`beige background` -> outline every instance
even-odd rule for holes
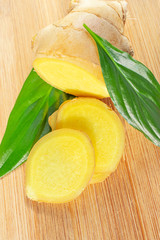
[[[24,189],[24,175],[25,165],[21,166],[15,171],[0,180],[0,240],[70,240],[74,239],[93,240],[109,239],[116,240],[131,240],[138,239],[160,240],[160,150],[147,140],[138,132],[126,124],[126,149],[123,159],[116,172],[103,183],[88,187],[80,197],[76,201],[63,205],[37,204],[26,199]],[[33,54],[30,48],[31,37],[41,28],[67,13],[68,1],[64,0],[0,0],[0,141],[4,133],[8,117],[23,83],[31,69],[32,65]],[[129,11],[126,29],[126,33],[131,40],[135,51],[135,58],[141,61],[149,67],[154,73],[156,77],[160,80],[160,0],[129,0]]]

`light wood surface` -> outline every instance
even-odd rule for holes
[[[111,240],[139,240],[143,239],[154,240],[160,240],[160,149],[147,140],[142,135],[127,124],[126,125],[126,147],[124,156],[116,172],[109,177],[104,183],[88,187],[80,197],[76,201],[63,205],[39,204],[29,201],[25,195],[24,186],[25,164],[7,176],[0,180],[0,240],[82,240]],[[30,48],[31,37],[41,28],[66,14],[70,2],[66,0],[0,0],[0,141],[4,133],[8,117],[23,83],[31,69],[32,65],[33,54]],[[130,39],[134,48],[135,54],[135,58],[146,64],[160,81],[160,0],[129,0],[129,10],[126,28],[126,34]]]

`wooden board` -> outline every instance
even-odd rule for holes
[[[71,240],[75,239],[82,240],[109,240],[139,240],[143,239],[154,240],[160,240],[160,149],[147,140],[138,132],[126,124],[126,149],[123,159],[116,172],[109,177],[104,183],[88,187],[80,197],[76,201],[63,205],[39,204],[29,201],[25,195],[24,186],[25,164],[7,176],[0,180],[0,240]],[[7,122],[8,117],[23,83],[31,69],[32,65],[33,54],[30,48],[30,41],[32,36],[41,28],[66,14],[70,2],[66,0],[0,0],[0,139],[2,139]],[[129,11],[126,29],[126,33],[131,40],[135,51],[135,58],[146,64],[160,81],[160,0],[129,0]]]

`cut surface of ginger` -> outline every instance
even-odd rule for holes
[[[60,107],[58,113],[56,125],[56,129],[66,128],[70,128],[79,130],[85,132],[90,138],[92,142],[95,152],[96,167],[95,168],[95,174],[99,173],[103,173],[108,175],[115,171],[120,160],[121,159],[124,148],[125,137],[123,125],[122,125],[121,121],[115,112],[111,109],[104,103],[99,100],[92,98],[77,98],[63,103]]]
[[[68,202],[74,199],[80,195],[89,182],[93,174],[95,165],[94,149],[89,138],[86,134],[76,130],[70,129],[59,129],[61,130],[56,130],[48,134],[39,140],[35,145],[31,151],[28,158],[26,168],[26,191],[28,198],[37,201],[47,202],[54,203],[61,203]]]
[[[33,66],[38,75],[45,81],[56,88],[61,90],[67,93],[72,94],[76,96],[86,96],[99,98],[101,99],[109,96],[103,77],[99,69],[97,72],[94,65],[93,64],[89,65],[88,70],[87,72],[86,67],[83,68],[82,65],[86,65],[81,62],[79,62],[75,64],[70,61],[60,59],[52,58],[38,58],[33,62]]]

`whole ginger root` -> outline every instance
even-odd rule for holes
[[[33,38],[32,46],[37,58],[41,58],[41,61],[35,61],[33,65],[37,73],[47,82],[57,88],[71,94],[78,96],[91,96],[99,98],[104,98],[109,96],[108,92],[105,85],[101,70],[98,52],[96,44],[89,34],[83,26],[84,23],[93,31],[101,37],[109,41],[113,45],[123,51],[127,52],[131,55],[133,55],[133,50],[128,39],[124,34],[124,28],[126,19],[127,7],[126,1],[114,0],[115,1],[97,0],[81,0],[79,1],[72,1],[72,9],[68,15],[43,29]],[[54,76],[54,72],[49,69],[56,70],[59,65],[59,69],[62,69],[58,62],[56,63],[55,59],[68,62],[75,66],[75,74],[76,72],[76,66],[84,70],[82,79],[81,86],[71,84],[75,81],[73,78],[77,78],[78,82],[81,74],[79,70],[79,76],[73,74],[71,82],[66,81],[68,87],[63,86],[63,81],[59,86],[58,80],[60,76]],[[90,88],[88,83],[83,83],[83,79],[86,79],[88,75],[85,77],[85,72],[90,74],[90,75],[98,80],[97,87],[97,93],[94,93],[94,90]],[[66,70],[69,66],[64,67],[63,64],[62,70],[64,74],[61,78],[62,80],[68,73]],[[53,58],[54,62],[49,61],[50,66],[46,68],[45,63],[48,58]],[[96,86],[95,79],[93,80],[95,86]],[[87,87],[88,91],[86,93],[85,91]]]

